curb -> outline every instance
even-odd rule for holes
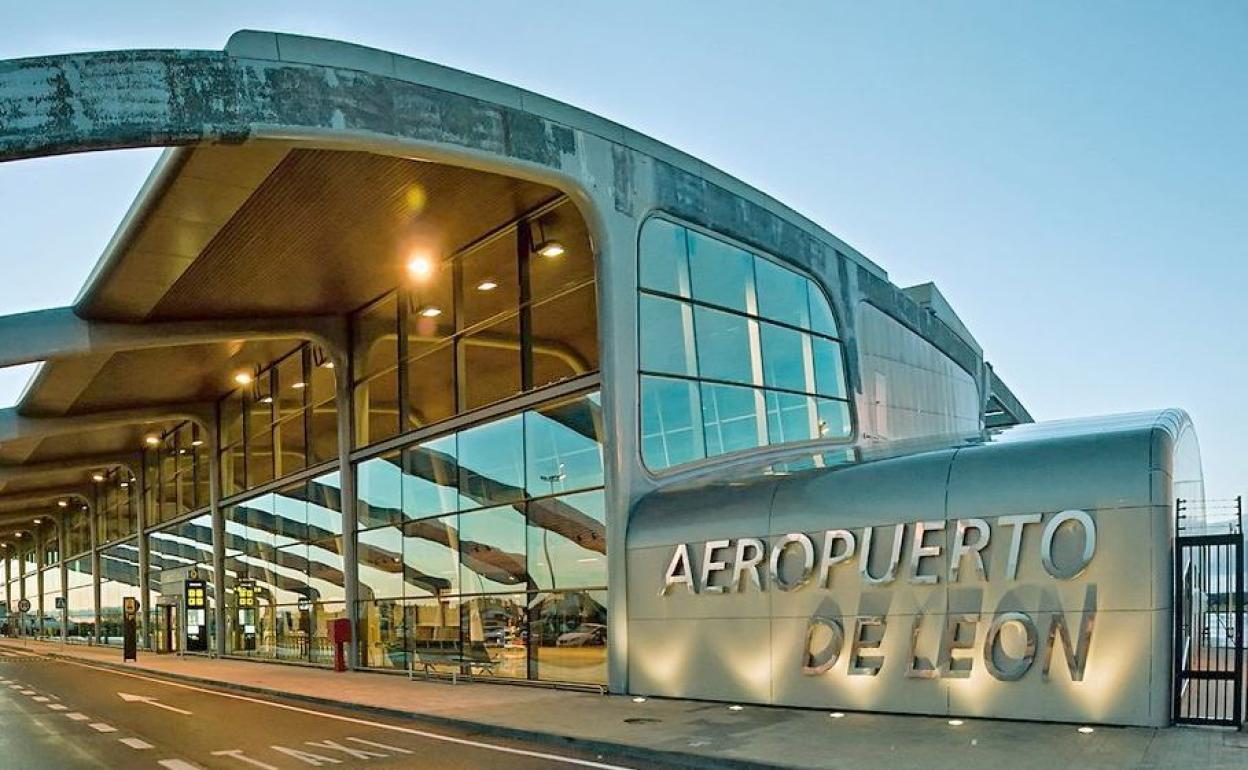
[[[182,674],[153,671],[148,669],[105,661],[96,661],[53,652],[39,652],[50,658],[82,663],[129,673],[141,673],[148,676],[213,687],[223,690],[272,697],[393,718],[404,719],[463,730],[479,735],[528,741],[556,747],[573,748],[592,753],[656,762],[697,770],[775,770],[789,766],[660,749],[636,745],[484,723],[460,718],[336,700],[324,697],[285,692],[268,688],[222,681]]]

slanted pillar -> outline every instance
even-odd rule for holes
[[[36,577],[36,597],[32,604],[37,613],[36,627],[36,636],[42,638],[44,634],[44,619],[45,609],[43,605],[44,589],[44,564],[45,538],[42,523],[34,526]]]
[[[225,533],[224,512],[221,506],[221,479],[219,449],[220,445],[219,424],[219,403],[214,408],[208,425],[201,425],[208,438],[206,442],[209,461],[209,487],[212,536],[212,551],[215,599],[213,612],[215,629],[214,648],[218,658],[227,655],[227,629],[225,543]]]
[[[66,559],[67,549],[67,536],[68,532],[67,521],[68,513],[62,513],[56,516],[58,541],[58,567],[60,578],[60,593],[63,607],[60,613],[60,640],[63,645],[68,641],[68,595],[67,588],[68,568]]]
[[[359,665],[359,639],[360,629],[358,605],[357,523],[355,477],[350,458],[353,442],[353,397],[349,356],[337,350],[334,355],[336,389],[339,469],[341,494],[344,591],[347,617],[351,625],[353,642],[348,647],[347,666],[354,671]]]
[[[92,580],[93,617],[93,629],[91,637],[91,644],[99,644],[101,640],[101,561],[99,553],[99,538],[96,506],[88,503],[87,512],[90,540],[90,557]],[[98,503],[98,493],[91,498]]]
[[[140,455],[137,471],[136,483],[138,488],[136,511],[139,572],[139,593],[140,615],[138,623],[138,636],[137,645],[139,649],[150,650],[150,635],[147,628],[152,608],[150,607],[149,558],[147,530],[148,524],[148,513],[147,509],[148,487],[146,453]]]

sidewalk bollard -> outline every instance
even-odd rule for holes
[[[332,620],[328,625],[329,639],[335,648],[335,659],[334,670],[342,672],[347,670],[345,648],[346,644],[351,643],[351,635],[350,620],[343,618]]]

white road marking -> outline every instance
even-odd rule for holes
[[[64,711],[68,709],[65,705],[57,703],[50,703],[46,705],[50,709],[57,711]]]
[[[276,745],[273,745],[269,748],[297,759],[312,766],[319,766],[323,764],[340,764],[341,760],[312,753]]]
[[[106,723],[99,722],[95,723],[92,723],[88,726],[101,733],[107,733],[116,732],[117,729]]]
[[[407,749],[358,738],[352,737],[346,737],[345,740],[390,751],[399,754],[412,754],[413,751]]]
[[[341,752],[358,759],[367,760],[371,758],[388,758],[388,755],[362,749],[356,749],[350,748],[331,740],[317,741],[305,741],[305,744],[318,748]]]
[[[172,687],[265,706],[404,734],[507,754],[530,757],[556,763],[593,768],[597,770],[632,770],[625,766],[593,761],[478,741],[364,719],[325,712],[233,693],[225,692],[123,671],[119,671],[63,658],[64,663],[117,676],[126,677]],[[181,770],[195,767],[191,765],[184,765]]]
[[[119,742],[133,749],[140,750],[144,750],[153,748],[153,745],[141,739],[132,737],[119,739]]]
[[[128,703],[135,702],[143,703],[166,710],[185,715],[192,715],[192,712],[164,704],[158,702],[154,697],[134,695],[129,693],[117,692],[118,696],[124,701]]]
[[[73,712],[65,715],[68,719],[75,721],[85,721],[89,720],[89,717],[81,713],[77,712]]]
[[[253,766],[261,768],[263,770],[280,770],[277,767],[244,755],[243,750],[235,749],[237,750],[225,750],[212,752],[212,756],[226,756],[240,760]]]
[[[170,770],[201,770],[198,766],[180,759],[169,759],[159,761],[158,764]]]

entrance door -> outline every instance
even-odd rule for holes
[[[1244,717],[1245,668],[1244,545],[1242,530],[1236,521],[1231,532],[1219,534],[1177,534],[1175,555],[1173,722],[1189,724],[1240,726]],[[1180,515],[1184,508],[1180,500]]]

